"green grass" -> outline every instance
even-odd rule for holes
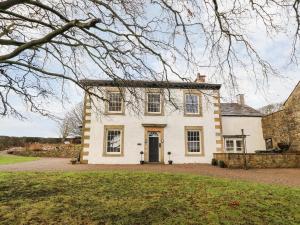
[[[300,189],[280,186],[266,185],[233,181],[223,179],[190,175],[174,174],[114,172],[44,173],[30,173],[26,172],[16,173],[2,172],[0,176],[0,224],[126,224],[131,225],[144,224],[168,224],[172,225],[197,224],[216,224],[250,225],[254,224],[265,225],[277,225],[300,224]]]
[[[7,164],[11,164],[15,163],[26,162],[33,161],[39,159],[36,157],[25,157],[21,156],[5,155],[0,155],[0,165]]]

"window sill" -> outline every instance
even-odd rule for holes
[[[107,153],[103,153],[103,155],[101,156],[106,157],[122,157],[125,155],[121,153],[119,154],[113,154]]]
[[[104,115],[125,115],[125,112],[105,112]]]
[[[196,154],[190,153],[186,153],[185,156],[192,157],[203,157],[204,155],[204,153],[194,153]]]
[[[164,113],[151,113],[147,112],[143,115],[148,116],[164,116]]]
[[[194,114],[184,113],[184,116],[187,117],[201,117],[204,115],[200,114]]]

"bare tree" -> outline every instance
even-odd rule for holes
[[[70,135],[72,127],[71,128],[71,123],[70,118],[66,116],[65,118],[58,123],[59,129],[59,134],[62,139],[62,142],[64,142],[66,138]]]
[[[83,121],[83,102],[79,102],[69,113],[67,113],[66,117],[68,117],[70,122],[70,135],[75,136],[81,136],[81,128]]]
[[[2,0],[0,6],[0,116],[12,115],[22,117],[14,103],[14,98],[18,97],[29,106],[31,111],[49,115],[45,102],[52,98],[65,98],[68,86],[74,84],[94,95],[88,88],[83,86],[79,81],[84,78],[105,79],[140,79],[169,81],[170,77],[188,81],[191,76],[204,67],[213,69],[212,73],[216,79],[235,87],[240,68],[255,79],[266,78],[271,74],[276,74],[276,70],[259,54],[249,34],[254,24],[263,28],[270,37],[280,34],[288,34],[286,27],[293,29],[293,40],[291,44],[291,61],[297,63],[300,32],[299,0],[238,0],[234,1],[204,0],[179,1],[175,0],[118,0],[114,1],[104,0]],[[96,96],[104,101],[103,96]]]
[[[260,108],[261,109],[258,109],[260,112],[266,115],[279,111],[282,107],[283,104],[281,103],[272,103],[274,104],[270,104]]]
[[[65,114],[64,118],[58,122],[59,133],[63,140],[64,140],[69,136],[74,136],[72,137],[81,136],[81,128],[83,120],[83,102],[80,102],[71,110]]]

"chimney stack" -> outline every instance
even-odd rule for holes
[[[205,83],[205,78],[207,77],[204,75],[199,74],[201,73],[197,73],[197,76],[194,82],[199,83]]]
[[[237,97],[237,103],[241,105],[245,105],[245,101],[244,94],[238,94]]]

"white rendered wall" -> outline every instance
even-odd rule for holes
[[[263,135],[261,121],[261,117],[246,117],[226,116],[222,116],[222,121],[223,135],[241,135],[241,129],[245,129],[244,130],[245,135],[250,135],[246,137],[246,149],[248,153],[254,153],[255,150],[263,150],[267,147],[265,147],[265,142],[263,138]]]
[[[90,139],[84,142],[90,144],[87,148],[88,154],[83,156],[83,160],[88,160],[88,164],[138,164],[140,160],[140,151],[144,151],[144,136],[145,128],[141,125],[146,123],[153,124],[168,124],[164,129],[164,162],[167,163],[168,159],[167,151],[172,152],[171,158],[173,162],[178,164],[183,163],[210,163],[214,153],[219,146],[216,143],[217,138],[215,133],[221,131],[216,130],[214,119],[220,117],[213,112],[217,109],[214,105],[216,98],[206,96],[202,96],[202,107],[203,117],[184,117],[182,110],[176,110],[165,101],[165,105],[164,116],[144,116],[144,105],[140,106],[141,112],[138,116],[125,107],[125,115],[117,115],[101,116],[96,112],[103,108],[103,103],[96,103],[97,107],[92,104],[90,129]],[[103,145],[104,125],[124,125],[124,156],[117,157],[103,156]],[[204,156],[185,156],[185,137],[184,126],[203,126],[204,134]],[[183,90],[177,89],[171,89],[171,95],[182,108],[184,94]],[[130,95],[126,91],[126,99]],[[144,89],[141,89],[142,95],[144,95]]]

